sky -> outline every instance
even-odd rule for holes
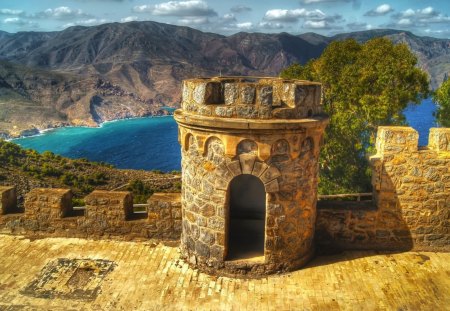
[[[58,31],[74,25],[90,26],[112,22],[149,21],[147,20],[192,27],[200,30],[228,35],[239,32],[286,32],[294,34],[313,32],[329,36],[339,33],[380,28],[390,28],[410,31],[416,34],[450,39],[450,0],[384,0],[380,1],[366,0],[281,0],[273,1],[251,0],[193,0],[175,1],[153,0],[0,0],[0,30],[13,33],[20,31]]]

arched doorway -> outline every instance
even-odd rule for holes
[[[248,174],[237,175],[230,183],[229,194],[228,239],[227,260],[233,260],[257,257],[264,255],[266,204],[266,195],[264,185],[259,178]]]

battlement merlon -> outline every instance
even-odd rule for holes
[[[450,152],[450,128],[431,128],[429,134],[429,141],[428,145],[429,149],[431,149],[440,152]]]
[[[293,80],[277,78],[251,77],[215,77],[211,78],[200,78],[183,81],[183,92],[181,108],[185,113],[207,117],[254,119],[305,119],[323,115],[321,100],[321,83],[299,80]]]
[[[416,152],[418,149],[418,140],[419,136],[417,131],[410,127],[388,126],[379,126],[377,133],[376,144],[377,156],[382,156],[386,154],[392,153],[411,152]]]
[[[418,145],[419,136],[417,131],[410,127],[388,126],[380,126],[378,129],[376,141],[376,146],[377,154],[371,158],[376,159],[388,154],[409,153],[420,151]],[[431,128],[429,134],[429,139],[428,150],[431,150],[439,152],[446,152],[450,151],[450,128]]]

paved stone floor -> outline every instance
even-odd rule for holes
[[[49,238],[31,241],[22,237],[0,235],[0,310],[278,310],[450,310],[450,253],[411,252],[392,254],[380,254],[373,252],[346,252],[331,256],[317,257],[306,268],[292,273],[251,280],[209,276],[191,269],[179,259],[178,248],[150,242],[95,241],[78,239]]]

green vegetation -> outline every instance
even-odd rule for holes
[[[132,192],[133,194],[133,200],[134,204],[147,203],[148,198],[155,192],[147,186],[140,180],[134,180],[130,182],[128,188],[127,186],[127,190]]]
[[[134,203],[145,203],[151,194],[155,192],[179,192],[182,184],[177,180],[172,178],[174,173],[178,176],[179,172],[173,171],[172,175],[166,176],[162,171],[126,170],[115,169],[112,165],[101,162],[91,162],[86,159],[71,159],[60,156],[48,151],[41,154],[34,150],[27,150],[11,142],[7,142],[0,139],[0,185],[16,185],[20,196],[25,196],[32,188],[41,187],[71,188],[74,194],[73,202],[74,206],[85,206],[83,198],[95,189],[109,190],[122,188],[123,184],[129,184],[128,189],[134,193]]]
[[[365,192],[370,190],[370,172],[367,156],[373,153],[377,127],[381,125],[405,125],[405,118],[402,112],[409,102],[417,103],[429,95],[427,74],[415,67],[417,60],[405,44],[395,45],[387,38],[376,38],[361,44],[352,39],[332,42],[325,50],[321,57],[310,61],[304,65],[295,64],[287,68],[281,73],[281,77],[304,79],[321,82],[323,86],[323,101],[325,112],[330,115],[330,123],[326,129],[325,140],[320,159],[320,175],[319,192],[323,194],[354,192]]]
[[[450,127],[450,80],[446,79],[441,85],[435,92],[433,95],[434,102],[438,104],[437,110],[435,114],[437,120],[440,125],[446,127]]]

